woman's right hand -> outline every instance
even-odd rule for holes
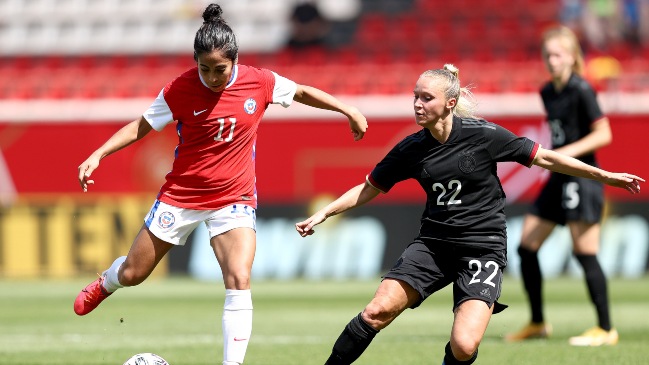
[[[87,192],[88,185],[94,184],[94,180],[89,179],[94,170],[98,167],[101,159],[121,149],[142,138],[152,130],[152,127],[144,117],[140,116],[138,119],[134,120],[123,127],[112,136],[98,149],[85,160],[78,168],[78,177],[80,185],[84,192]]]
[[[89,179],[92,173],[99,165],[100,159],[93,154],[81,164],[79,165],[78,170],[78,176],[79,182],[83,192],[87,192],[88,188],[88,185],[94,184],[94,180]]]
[[[319,212],[305,220],[301,222],[295,223],[296,230],[302,237],[306,237],[315,233],[313,227],[325,221],[327,217],[324,213]]]

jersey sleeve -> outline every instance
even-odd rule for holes
[[[408,167],[409,163],[405,160],[405,156],[400,147],[400,145],[397,145],[379,162],[366,178],[366,182],[368,183],[383,193],[387,193],[395,184],[411,177]]]
[[[525,166],[531,167],[537,152],[540,146],[539,144],[525,137],[519,137],[507,129],[495,124],[495,129],[491,130],[491,136],[488,136],[489,144],[488,149],[493,159],[498,162],[516,162]]]
[[[597,100],[595,91],[589,84],[584,81],[579,84],[579,92],[584,108],[587,117],[590,123],[591,124],[600,119],[604,117],[603,113],[601,109]]]
[[[279,104],[286,108],[292,104],[293,98],[297,90],[297,86],[295,82],[286,78],[281,76],[274,72],[272,72],[275,78],[275,83],[273,91],[272,102],[274,104]]]
[[[143,116],[152,127],[154,129],[157,131],[161,131],[165,126],[173,121],[173,114],[171,110],[164,97],[164,93],[165,89],[160,91],[157,97],[151,105],[143,114]]]

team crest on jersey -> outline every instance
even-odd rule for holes
[[[175,223],[175,219],[174,215],[170,212],[164,212],[162,213],[161,213],[158,220],[158,224],[161,228],[166,229],[170,227]]]
[[[474,171],[476,167],[476,161],[474,157],[473,158],[474,153],[472,152],[465,152],[461,154],[461,155],[458,162],[459,168],[462,172],[468,174]]]
[[[248,98],[244,103],[244,108],[245,112],[249,114],[253,114],[255,112],[257,108],[257,104],[255,99],[253,98]]]

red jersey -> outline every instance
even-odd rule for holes
[[[216,210],[232,204],[242,204],[257,208],[257,197],[255,179],[255,146],[258,126],[269,104],[278,103],[286,107],[290,105],[296,90],[295,83],[268,70],[241,65],[235,65],[230,79],[224,91],[216,93],[209,89],[200,76],[197,67],[190,69],[165,86],[151,106],[142,116],[158,131],[175,120],[179,140],[172,169],[166,176],[166,182],[161,189],[157,199],[168,204],[183,208]]]

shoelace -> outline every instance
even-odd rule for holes
[[[96,274],[99,276],[99,280],[95,286],[89,291],[86,292],[88,293],[84,301],[88,303],[95,302],[97,299],[102,293],[101,286],[103,282],[103,276],[98,273]]]

